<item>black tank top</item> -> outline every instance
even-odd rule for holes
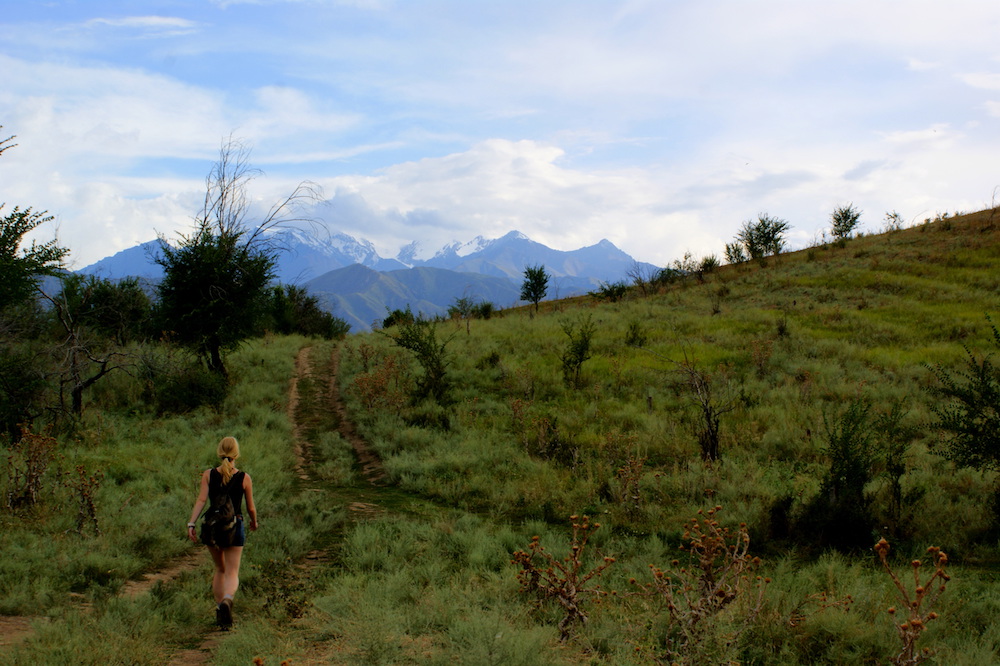
[[[210,497],[217,489],[224,487],[229,495],[231,501],[237,516],[242,517],[242,504],[244,496],[243,483],[245,472],[239,471],[232,476],[228,485],[224,485],[222,474],[215,468],[210,469],[209,490]]]

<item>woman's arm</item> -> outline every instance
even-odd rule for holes
[[[258,527],[257,514],[253,496],[252,480],[249,474],[244,473],[243,488],[247,512],[250,518],[249,527],[254,532]]]
[[[198,540],[195,527],[196,522],[206,502],[207,502],[210,470],[206,470],[202,476],[199,494],[192,511],[187,530],[189,539],[197,544]]]

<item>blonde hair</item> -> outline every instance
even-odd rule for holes
[[[227,436],[222,439],[218,445],[217,454],[221,458],[220,469],[224,483],[228,483],[235,472],[235,467],[234,462],[240,455],[238,442],[235,437]]]

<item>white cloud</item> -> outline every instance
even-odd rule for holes
[[[960,74],[959,79],[968,85],[980,89],[994,91],[1000,90],[1000,73],[988,73],[981,72],[977,73]]]
[[[956,137],[956,133],[951,130],[950,126],[946,123],[939,123],[920,130],[903,130],[884,133],[883,136],[886,142],[894,144],[918,144],[932,142],[941,143],[950,141]]]
[[[197,22],[177,17],[151,16],[137,16],[121,18],[93,18],[84,23],[85,27],[107,26],[134,29],[140,29],[149,33],[157,33],[164,36],[188,34],[196,30],[200,26]]]

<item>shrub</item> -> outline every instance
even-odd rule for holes
[[[361,399],[361,403],[367,410],[386,409],[397,412],[403,405],[403,398],[405,379],[397,357],[393,355],[386,355],[381,360],[371,371],[357,374],[354,379],[354,386]]]
[[[870,503],[864,488],[871,479],[873,463],[876,459],[872,444],[871,404],[863,398],[857,398],[850,403],[846,409],[833,419],[824,414],[827,443],[825,451],[830,460],[830,467],[821,485],[819,493],[807,506],[799,532],[811,535],[818,546],[849,550],[859,550],[869,543],[873,522],[870,513]]]
[[[700,275],[708,274],[713,272],[720,266],[720,262],[717,256],[713,254],[704,257],[700,260],[698,271]]]
[[[992,364],[990,353],[978,358],[965,346],[966,357],[964,370],[953,373],[939,365],[927,366],[938,380],[938,386],[931,389],[932,394],[941,401],[930,407],[937,418],[933,424],[944,436],[946,444],[945,456],[961,465],[981,469],[1000,470],[1000,379],[1000,369]],[[1000,350],[1000,330],[993,324],[992,329],[992,340],[995,347]]]
[[[749,259],[744,244],[738,240],[731,243],[727,243],[725,246],[725,255],[726,261],[730,264],[738,264],[746,262]]]
[[[203,406],[219,409],[227,396],[229,385],[227,379],[218,372],[213,372],[199,364],[170,368],[164,374],[156,373],[151,378],[152,390],[158,413],[185,413]]]
[[[883,226],[883,232],[889,233],[892,232],[896,232],[902,230],[904,226],[904,221],[901,215],[895,211],[890,211],[885,214]]]
[[[43,478],[55,455],[56,439],[45,434],[34,433],[26,429],[22,433],[20,439],[11,445],[6,464],[7,480],[5,499],[8,509],[13,510],[32,507],[40,501],[43,488]]]
[[[416,319],[409,305],[408,304],[404,310],[396,309],[391,311],[382,323],[382,328],[386,329],[397,325],[411,323]]]
[[[597,291],[588,292],[592,297],[611,302],[617,302],[623,299],[627,295],[629,287],[627,283],[623,281],[615,282],[601,282]]]
[[[632,320],[628,322],[625,338],[625,344],[629,346],[641,347],[645,345],[648,339],[648,336],[642,323],[636,320]]]
[[[398,331],[395,335],[385,334],[398,346],[411,352],[423,370],[423,374],[416,382],[416,389],[413,395],[415,401],[429,396],[440,404],[445,404],[449,402],[450,383],[447,377],[446,345],[451,341],[450,337],[441,342],[437,340],[435,324],[422,318],[416,318],[409,321],[401,321],[397,326]]]
[[[474,307],[472,311],[473,316],[483,320],[489,320],[498,310],[492,301],[483,301]]]
[[[589,314],[580,320],[578,324],[567,322],[562,322],[562,329],[569,339],[567,346],[562,355],[562,364],[565,381],[567,385],[577,389],[581,388],[581,371],[583,363],[591,358],[591,343],[596,327]]]
[[[839,241],[844,239],[848,239],[852,237],[860,222],[861,211],[857,209],[851,204],[847,204],[836,208],[831,215],[831,232],[833,237]]]
[[[87,526],[92,527],[95,537],[101,534],[98,518],[95,498],[96,492],[103,481],[104,475],[100,470],[89,476],[82,465],[76,465],[76,478],[70,473],[66,474],[71,478],[64,482],[65,487],[71,490],[77,501],[76,532],[82,535]]]

